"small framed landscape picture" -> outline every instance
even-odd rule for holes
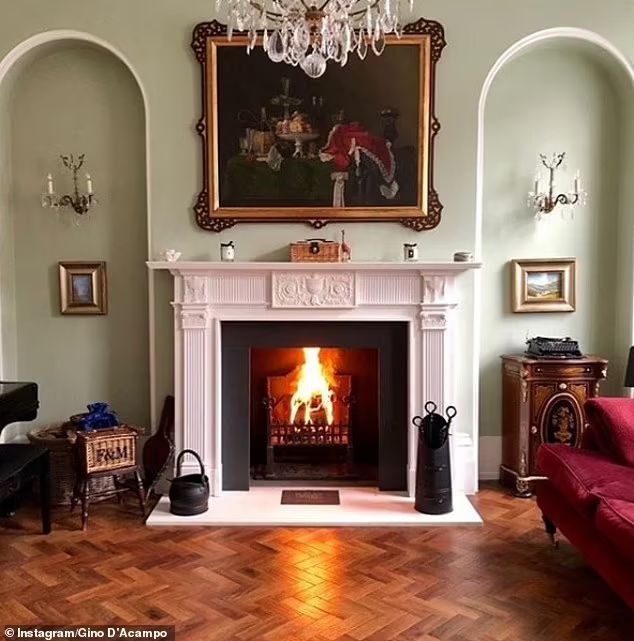
[[[59,262],[60,295],[60,310],[62,314],[93,314],[102,315],[107,314],[107,293],[106,262]]]
[[[576,260],[572,258],[560,259],[528,259],[511,261],[512,311],[517,313],[528,312],[568,312],[575,311],[575,290]]]

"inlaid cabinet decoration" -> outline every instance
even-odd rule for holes
[[[543,443],[557,443],[578,448],[586,423],[583,407],[586,400],[598,395],[600,382],[606,377],[608,362],[604,359],[592,356],[576,359],[539,359],[522,356],[504,355],[502,359],[503,399],[502,433],[503,439],[502,464],[500,468],[500,482],[513,489],[516,496],[529,497],[533,491],[533,482],[542,478],[535,466],[537,448]]]

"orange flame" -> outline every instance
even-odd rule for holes
[[[324,412],[327,424],[332,425],[334,421],[334,405],[333,400],[334,394],[330,387],[325,371],[319,358],[320,348],[303,348],[304,356],[304,363],[300,366],[296,389],[291,399],[290,424],[294,423],[300,409],[304,407],[304,424],[308,425],[313,424],[312,414]]]

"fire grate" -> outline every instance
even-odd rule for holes
[[[336,453],[337,461],[342,462],[348,467],[352,466],[353,456],[352,430],[350,424],[350,416],[352,376],[344,374],[331,374],[327,395],[323,389],[314,395],[306,402],[294,404],[293,395],[297,387],[298,371],[302,370],[298,368],[284,376],[267,376],[267,395],[263,400],[267,410],[267,450],[266,477],[275,475],[278,464],[284,462],[325,463],[326,459],[313,458],[309,452],[317,454],[316,450],[328,451]],[[276,452],[283,456],[282,461],[276,456]]]

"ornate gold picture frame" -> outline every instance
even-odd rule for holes
[[[527,259],[511,261],[512,311],[517,313],[528,312],[571,312],[576,310],[576,261],[573,257],[559,259]]]
[[[107,314],[107,289],[106,262],[59,262],[60,301],[60,313],[66,315],[102,315]]]
[[[370,52],[363,61],[352,55],[344,67],[331,63],[322,78],[310,79],[298,68],[270,61],[259,45],[247,55],[245,37],[234,33],[231,42],[227,39],[226,26],[215,21],[198,24],[193,31],[192,48],[200,64],[203,113],[196,128],[203,142],[203,185],[194,207],[197,223],[202,229],[219,232],[240,222],[280,222],[303,221],[318,229],[331,221],[397,221],[416,231],[435,228],[440,222],[442,206],[433,185],[434,138],[441,127],[434,113],[436,66],[445,44],[443,27],[436,21],[421,19],[404,27],[402,37],[387,36],[385,52],[379,57]]]

